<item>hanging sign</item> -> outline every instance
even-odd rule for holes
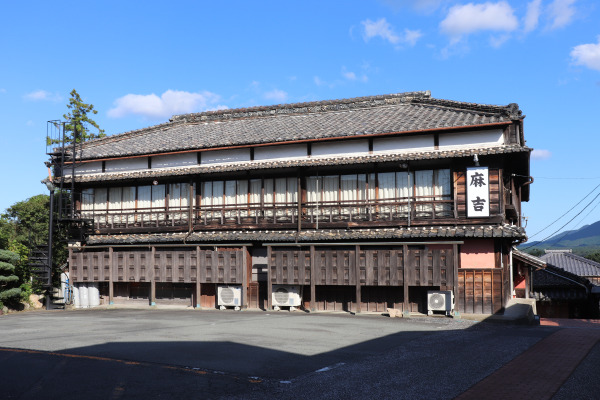
[[[467,217],[489,217],[489,175],[487,167],[475,167],[471,168],[467,168],[466,185],[467,183]]]

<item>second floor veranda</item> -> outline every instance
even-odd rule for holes
[[[457,219],[457,204],[452,192],[450,169],[409,172],[392,172],[365,174],[318,176],[301,178],[295,177],[201,182],[188,184],[177,183],[171,184],[87,189],[83,191],[78,214],[83,218],[93,221],[94,228],[99,231],[148,230],[223,229],[242,229],[258,227],[267,229],[336,227],[353,226],[374,226],[449,223]]]

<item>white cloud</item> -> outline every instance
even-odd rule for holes
[[[5,93],[8,91],[4,88],[0,88],[0,93]]]
[[[419,38],[421,38],[423,35],[420,30],[413,30],[405,29],[404,32],[403,42],[404,42],[410,45],[410,46],[414,46]]]
[[[481,4],[476,4],[470,3],[463,5],[458,5],[451,7],[445,19],[440,23],[440,27],[443,32],[452,37],[453,42],[459,41],[462,36],[481,31],[488,31],[511,32],[518,28],[518,21],[511,6],[503,0],[497,3],[488,2]]]
[[[220,99],[219,95],[206,91],[196,93],[181,91],[167,90],[159,97],[155,94],[146,95],[128,94],[115,100],[115,107],[108,111],[108,117],[118,118],[130,115],[140,115],[151,119],[167,118],[173,115],[186,113],[220,109],[225,109],[228,107],[216,104]]]
[[[532,159],[537,160],[543,160],[551,158],[552,154],[549,150],[541,149],[534,149],[531,153],[531,155]]]
[[[58,94],[53,94],[47,91],[43,90],[38,90],[24,95],[23,97],[27,100],[36,101],[52,101],[57,102],[62,100],[62,97]]]
[[[364,28],[364,36],[365,42],[375,37],[380,37],[385,40],[386,40],[393,44],[397,44],[400,40],[400,37],[396,35],[392,28],[385,18],[382,18],[376,21],[372,21],[369,19],[361,22]]]
[[[33,126],[35,125],[34,121],[30,120],[29,120],[27,121],[26,122],[26,126]]]
[[[268,92],[264,93],[264,98],[269,100],[273,100],[279,102],[285,102],[288,96],[288,94],[284,91],[277,89],[275,89]]]
[[[420,30],[416,30],[404,29],[403,35],[398,35],[384,17],[376,21],[372,21],[369,19],[361,22],[364,28],[363,36],[365,41],[368,41],[372,38],[379,37],[395,45],[403,44],[407,44],[411,46],[414,46],[419,38],[423,36]]]
[[[532,31],[537,27],[541,10],[541,0],[534,0],[527,4],[527,9],[526,14],[524,18],[524,32],[528,33]]]
[[[368,77],[364,74],[360,76],[358,76],[355,72],[349,71],[347,70],[345,66],[342,67],[342,71],[341,73],[344,78],[349,81],[357,81],[366,82],[368,81]]]
[[[572,21],[575,14],[575,10],[574,6],[575,0],[554,0],[548,7],[550,15],[552,21],[550,29],[555,29],[563,27],[567,25]]]
[[[570,54],[574,64],[584,66],[588,68],[600,71],[600,35],[598,38],[598,43],[594,44],[582,44],[574,47]]]
[[[322,80],[317,76],[316,75],[313,79],[315,84],[318,86],[320,86],[327,85],[325,84],[327,83]]]

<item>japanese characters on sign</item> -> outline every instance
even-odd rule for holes
[[[489,217],[489,175],[487,167],[474,167],[472,168],[467,168],[466,182],[467,186],[467,217]]]

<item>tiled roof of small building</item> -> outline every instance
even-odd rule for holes
[[[423,227],[399,228],[335,230],[336,229],[308,230],[299,232],[290,230],[274,231],[214,231],[186,233],[126,234],[104,235],[94,235],[89,237],[87,241],[88,245],[127,244],[178,243],[183,242],[187,243],[220,242],[291,242],[289,243],[365,240],[380,240],[384,239],[393,240],[453,239],[472,238],[501,238],[522,239],[526,238],[523,228],[510,225],[496,226],[482,226],[438,227]]]
[[[431,98],[430,92],[403,93],[347,99],[214,111],[174,116],[169,123],[110,136],[85,143],[77,158],[90,159],[162,153],[176,151],[234,146],[346,137],[464,127],[503,123],[522,118],[521,112],[516,104],[497,106],[452,101]]]
[[[551,251],[539,257],[548,264],[564,270],[573,274],[583,277],[596,277],[600,276],[600,263],[595,262],[574,254],[569,251],[560,252],[556,251]]]
[[[76,181],[81,183],[117,181],[123,180],[180,176],[266,169],[276,169],[281,168],[350,165],[372,163],[399,162],[419,160],[427,160],[462,157],[472,157],[476,154],[479,156],[514,153],[528,153],[532,150],[526,146],[512,145],[507,146],[471,149],[441,150],[386,154],[372,154],[364,155],[305,158],[282,160],[273,160],[255,161],[175,167],[160,169],[151,169],[117,172],[110,172],[76,176]],[[71,182],[72,175],[66,175],[61,178],[66,182]]]

